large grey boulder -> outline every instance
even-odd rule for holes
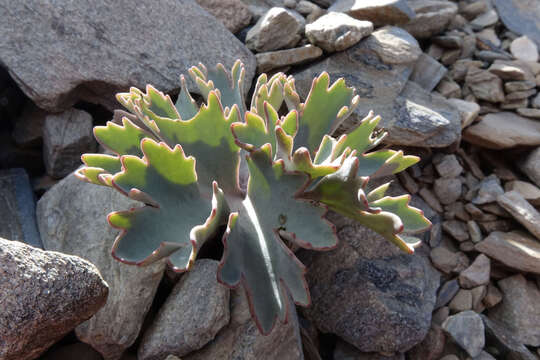
[[[409,255],[403,253],[394,245],[385,240],[379,235],[353,221],[333,213],[331,219],[337,227],[340,244],[337,249],[323,253],[303,251],[299,252],[299,258],[308,268],[306,277],[309,285],[312,301],[311,306],[302,310],[308,318],[323,332],[335,334],[363,352],[405,352],[423,340],[430,328],[431,316],[436,300],[436,291],[439,285],[439,274],[431,265],[429,260],[422,254]]]
[[[290,313],[287,323],[276,322],[271,333],[267,335],[261,335],[250,315],[250,309],[243,289],[231,291],[231,302],[230,323],[219,332],[214,340],[201,349],[181,358],[184,360],[206,360],[210,359],[231,360],[241,359],[246,360],[304,360],[298,319],[293,301],[288,304]]]
[[[507,28],[516,33],[522,35],[526,35],[540,47],[540,3],[528,0],[494,0],[493,3],[495,6],[502,21]]]
[[[108,292],[107,284],[100,275],[98,270],[95,266],[79,257],[41,250],[16,241],[12,241],[0,238],[0,306],[1,310],[0,323],[0,358],[4,360],[19,360],[34,359],[79,324],[89,318],[105,304]]]
[[[218,61],[230,68],[236,59],[241,59],[246,65],[246,83],[250,85],[255,69],[255,59],[248,49],[219,22],[193,1],[161,0],[135,4],[128,0],[93,3],[65,1],[44,2],[35,0],[25,2],[1,0],[0,5],[3,20],[0,24],[0,61],[20,87],[38,106],[52,112],[65,110],[80,100],[101,104],[111,109],[118,107],[113,94],[127,90],[131,86],[143,88],[149,83],[164,92],[173,92],[180,87],[178,76],[192,66],[201,62],[208,66],[214,66]]]
[[[220,329],[229,323],[229,289],[217,282],[216,277],[218,262],[214,260],[203,259],[196,262],[192,270],[185,274],[174,287],[152,324],[145,333],[138,350],[138,359],[142,360],[153,359],[164,359],[169,353],[181,357],[201,348],[214,338]]]
[[[111,228],[107,222],[107,214],[115,210],[126,210],[139,204],[110,188],[86,183],[79,180],[71,174],[49,190],[39,201],[37,207],[38,224],[45,249],[81,256],[95,264],[110,287],[109,297],[105,306],[89,320],[76,327],[76,333],[80,340],[89,344],[101,353],[105,359],[115,360],[120,358],[124,350],[133,344],[138,335],[145,316],[151,304],[166,265],[162,262],[146,267],[139,267],[123,264],[113,259],[110,253],[112,244],[119,231]]]

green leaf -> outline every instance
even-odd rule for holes
[[[404,226],[403,231],[409,233],[416,233],[427,230],[431,225],[430,221],[424,217],[422,210],[409,206],[411,195],[404,195],[396,197],[384,197],[370,203],[371,206],[380,208],[384,211],[396,214],[401,220]]]
[[[134,124],[128,118],[122,118],[122,126],[109,121],[105,126],[96,126],[94,129],[94,135],[98,142],[106,148],[112,151],[118,155],[128,155],[143,156],[140,147],[141,140],[145,138],[154,138],[152,135]]]
[[[358,154],[363,154],[367,151],[376,146],[383,140],[387,133],[382,132],[374,137],[373,132],[381,120],[380,116],[375,116],[371,110],[369,113],[352,132],[348,133],[342,145],[343,148],[349,147],[353,150],[356,150]]]
[[[221,191],[214,181],[212,198],[203,197],[199,189],[195,169],[195,158],[185,156],[180,144],[173,149],[162,143],[158,143],[150,139],[144,139],[141,146],[144,154],[144,159],[127,155],[121,157],[123,171],[114,176],[113,184],[116,189],[132,198],[147,202],[145,206],[125,211],[111,213],[108,219],[112,226],[123,230],[114,242],[113,255],[116,259],[130,264],[145,265],[167,257],[176,270],[181,271],[188,269],[193,263],[198,250],[206,240],[213,236],[221,222],[227,217],[228,209]]]
[[[188,120],[194,117],[198,113],[199,109],[195,101],[191,96],[187,88],[185,77],[182,75],[180,76],[181,88],[178,98],[175,106],[179,114],[181,119]]]
[[[276,73],[268,80],[266,74],[261,74],[257,80],[252,98],[250,111],[263,117],[264,111],[264,103],[268,102],[274,109],[279,110],[284,100],[284,95],[283,91],[285,83],[290,80],[282,73]]]
[[[112,175],[121,171],[121,165],[120,158],[116,156],[104,154],[83,154],[81,158],[85,166],[75,171],[75,176],[84,181],[99,185],[112,186]]]
[[[310,301],[306,282],[304,278],[305,268],[281,240],[280,233],[301,247],[322,250],[330,249],[338,243],[333,226],[324,219],[325,209],[314,206],[308,201],[297,199],[296,194],[302,191],[309,178],[302,174],[285,172],[281,162],[272,163],[270,146],[266,145],[248,155],[248,166],[250,174],[247,197],[237,207],[238,211],[230,215],[227,231],[223,239],[225,250],[218,274],[218,281],[233,287],[241,282],[246,290],[252,314],[261,332],[265,334],[270,332],[276,319],[285,320],[287,316],[287,291],[298,305],[308,305]]]
[[[263,112],[261,115],[251,112],[246,112],[245,117],[245,122],[237,122],[232,124],[230,130],[231,130],[237,144],[244,149],[248,151],[252,151],[268,143],[275,149],[276,143],[275,135],[274,133],[276,125],[280,124],[278,113],[270,103],[264,101]]]
[[[382,177],[398,173],[415,164],[420,160],[417,156],[405,155],[404,156],[403,151],[396,151],[388,149],[386,150],[381,150],[358,156],[359,162],[358,176],[368,176],[372,178]]]

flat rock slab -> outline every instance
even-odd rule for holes
[[[151,304],[165,268],[165,263],[161,262],[145,267],[138,267],[121,263],[112,258],[110,251],[118,231],[110,227],[107,221],[107,214],[115,210],[125,210],[140,205],[110,188],[86,183],[79,180],[73,175],[69,175],[46,192],[38,202],[37,213],[39,227],[45,249],[58,251],[79,256],[88,260],[95,264],[110,287],[109,297],[105,306],[89,320],[76,327],[76,334],[81,341],[89,344],[101,353],[106,360],[118,360],[126,348],[132,345],[139,333],[145,316]]]
[[[463,311],[446,319],[441,326],[459,346],[465,350],[471,357],[475,357],[480,354],[485,344],[484,325],[480,316],[476,313],[472,311]]]
[[[531,353],[525,345],[514,337],[514,333],[503,324],[492,320],[483,314],[480,315],[485,326],[485,335],[488,342],[489,343],[496,347],[500,354],[501,358],[504,358],[520,360],[538,360],[538,357]]]
[[[14,169],[0,170],[0,209],[0,237],[20,241],[38,248],[43,248],[36,221],[35,206],[35,200],[32,188],[26,170],[19,168]]]
[[[507,112],[489,114],[485,116],[477,123],[465,129],[463,133],[463,139],[468,142],[478,146],[496,150],[509,148],[526,145],[531,146],[540,145],[540,122],[522,117],[514,113]]]
[[[219,61],[229,69],[237,58],[241,59],[246,65],[246,84],[250,85],[255,69],[255,59],[246,47],[218,21],[193,1],[160,0],[135,6],[128,0],[122,0],[97,4],[88,2],[76,3],[68,1],[43,2],[39,1],[19,2],[1,0],[0,5],[3,15],[3,20],[0,25],[0,61],[20,87],[39,107],[52,112],[57,112],[67,109],[80,100],[101,104],[110,109],[118,108],[114,93],[128,90],[130,86],[145,88],[146,84],[151,84],[161,91],[172,92],[180,88],[178,76],[200,62],[212,68]],[[32,31],[13,31],[13,29],[32,29]]]
[[[512,216],[526,228],[540,241],[540,214],[521,194],[516,191],[511,191],[497,197],[497,203],[512,215]]]
[[[290,49],[255,54],[257,61],[257,71],[260,73],[286,66],[301,64],[320,57],[323,53],[321,48],[311,45],[306,45],[306,46]]]
[[[502,21],[507,28],[516,33],[522,35],[526,35],[536,43],[540,48],[540,3],[533,0],[494,0],[493,3],[497,10]]]
[[[79,324],[89,318],[104,305],[107,299],[108,287],[95,266],[87,261],[75,256],[40,250],[17,241],[12,241],[0,238],[0,307],[2,311],[0,318],[0,358],[4,360],[19,360],[34,359]]]
[[[365,20],[370,21],[376,26],[405,24],[415,17],[415,13],[409,6],[406,0],[367,1],[363,0],[337,0],[329,9],[329,11],[338,12],[342,12],[360,20]]]
[[[520,168],[536,185],[540,187],[540,147],[533,151],[527,156],[523,162],[519,164]]]
[[[445,30],[448,25],[457,13],[457,5],[451,2],[438,0],[413,0],[415,1],[407,1],[416,15],[411,21],[402,27],[417,38],[428,38]]]

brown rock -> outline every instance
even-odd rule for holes
[[[250,24],[252,15],[247,6],[240,0],[196,0],[199,5],[219,20],[227,29],[233,33],[236,33]]]
[[[467,226],[464,222],[457,220],[449,220],[442,223],[442,227],[444,231],[460,242],[464,241],[469,239],[469,235],[468,233]]]
[[[257,62],[257,72],[262,73],[278,68],[284,67],[285,66],[301,64],[320,57],[323,53],[321,49],[312,45],[306,45],[306,46],[295,48],[255,54]]]
[[[466,84],[473,92],[476,98],[496,103],[497,102],[501,102],[505,100],[502,84],[502,80],[494,74],[488,71],[479,69],[474,67],[470,67],[465,80]]]
[[[469,267],[460,273],[459,277],[459,281],[462,288],[469,289],[479,286],[488,284],[490,277],[490,259],[486,256],[484,254],[480,254]]]
[[[364,20],[371,21],[375,26],[403,24],[414,18],[415,14],[413,10],[409,6],[405,0],[393,0],[381,2],[368,2],[360,0],[337,0],[328,10],[332,12],[342,12],[360,20]]]
[[[504,187],[506,191],[515,191],[522,195],[529,203],[536,206],[540,205],[540,188],[528,182],[518,180],[514,180],[506,183]]]
[[[540,213],[522,197],[523,196],[516,191],[511,191],[497,197],[498,204],[506,210],[519,222],[524,226],[540,241]]]

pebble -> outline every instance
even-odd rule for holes
[[[442,204],[447,205],[453,203],[458,200],[461,196],[462,192],[462,181],[458,178],[440,178],[434,181],[434,191],[437,196],[439,200]]]
[[[375,26],[405,24],[415,17],[415,13],[409,6],[406,0],[367,1],[361,0],[337,0],[328,10],[332,12],[340,12],[345,13],[357,19],[371,21]]]
[[[475,30],[480,30],[486,27],[494,25],[498,20],[499,18],[497,12],[493,9],[490,10],[480,15],[470,22],[471,27]]]
[[[439,213],[443,213],[443,208],[437,197],[434,195],[432,191],[425,187],[424,187],[420,189],[419,194],[428,204],[429,206]]]
[[[248,32],[246,38],[246,46],[251,50],[258,52],[262,52],[290,48],[296,46],[301,39],[305,26],[305,19],[298,13],[292,10],[279,7],[273,7],[266,12]]]
[[[467,226],[469,233],[470,238],[473,243],[478,243],[482,241],[482,234],[480,228],[477,223],[473,220],[471,220],[467,222]]]
[[[478,356],[481,352],[485,344],[484,325],[482,320],[479,315],[472,311],[465,311],[449,317],[442,325],[442,327],[451,338],[465,350],[472,357]]]
[[[511,191],[516,191],[522,195],[529,203],[535,206],[540,206],[540,188],[528,182],[523,181],[519,180],[514,180],[506,183],[504,187],[506,192]]]
[[[540,241],[540,214],[521,194],[516,191],[511,191],[497,197],[498,204],[511,214],[514,218],[524,226]]]
[[[458,161],[456,156],[453,154],[445,155],[441,160],[434,164],[435,167],[440,176],[446,178],[453,178],[458,176],[463,172],[463,168]]]
[[[472,293],[470,290],[460,289],[448,305],[451,312],[459,312],[473,309],[472,308]]]
[[[462,129],[472,124],[478,116],[480,110],[480,106],[475,102],[467,101],[460,99],[452,98],[447,100],[458,109],[461,117],[461,125]]]
[[[477,195],[473,198],[472,203],[476,205],[479,205],[496,201],[498,196],[504,193],[500,180],[496,175],[492,174],[481,181],[478,186],[478,190]]]
[[[437,301],[436,299],[435,309],[446,306],[456,295],[460,288],[457,279],[453,279],[445,282],[440,288],[437,295]]]
[[[516,110],[519,115],[530,118],[536,119],[540,119],[540,109],[524,108],[519,108]]]
[[[319,58],[324,53],[320,48],[312,45],[307,45],[305,46],[296,48],[267,52],[259,53],[255,55],[257,62],[257,69],[258,73],[263,73],[275,69],[291,65],[297,65]]]
[[[515,58],[519,60],[534,62],[538,62],[538,49],[536,44],[530,39],[526,36],[522,36],[513,40],[510,46],[510,51]]]
[[[442,223],[442,227],[444,231],[460,242],[465,241],[469,239],[469,235],[468,233],[467,226],[464,222],[456,220],[449,220]]]
[[[462,288],[469,289],[479,286],[488,284],[489,283],[491,264],[489,258],[483,254],[480,254],[473,262],[469,267],[460,273],[459,277],[459,281]]]

